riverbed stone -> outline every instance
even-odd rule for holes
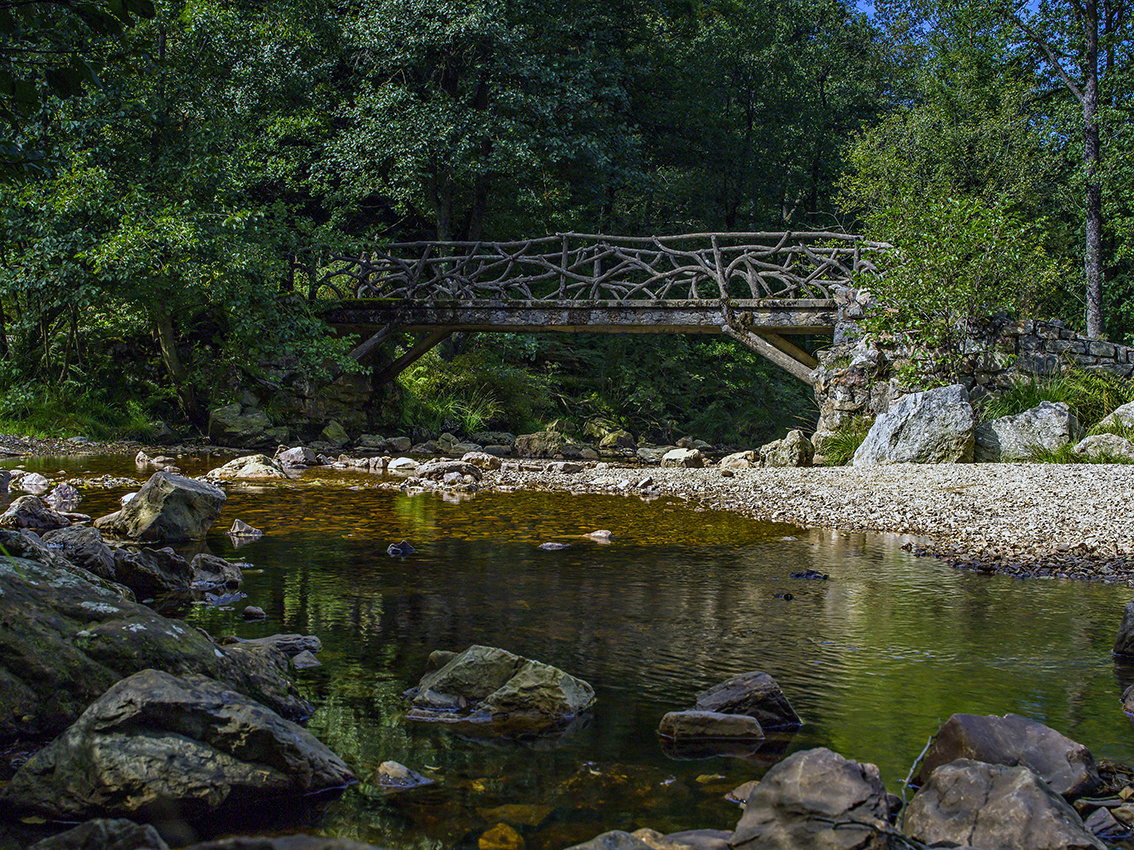
[[[745,450],[728,455],[719,461],[719,467],[724,470],[737,470],[751,468],[759,465],[759,457],[756,452],[749,450]]]
[[[70,520],[51,508],[38,495],[25,495],[15,499],[0,516],[0,527],[16,530],[27,529],[41,534],[50,531],[71,526]]]
[[[583,843],[573,845],[566,850],[652,850],[651,846],[641,839],[629,832],[618,830],[613,830],[599,835]]]
[[[1096,460],[1108,459],[1113,458],[1124,461],[1134,461],[1134,442],[1115,434],[1104,433],[1088,436],[1074,446],[1073,452],[1077,455]]]
[[[0,743],[17,738],[34,739],[58,734],[78,717],[82,710],[118,680],[146,668],[159,668],[178,674],[199,672],[222,681],[292,719],[303,719],[311,713],[311,706],[300,698],[287,676],[286,657],[278,653],[257,656],[218,646],[203,633],[122,596],[123,590],[81,571],[26,558],[0,558],[0,623],[8,624],[0,630]]]
[[[264,448],[278,442],[278,429],[273,428],[271,420],[265,412],[254,407],[244,408],[238,402],[211,410],[209,415],[208,430],[209,441],[217,445],[238,448]]]
[[[729,714],[742,714],[756,719],[764,729],[793,728],[801,725],[800,719],[780,687],[770,674],[760,671],[751,671],[731,678],[708,689],[697,696],[695,707],[696,711],[715,712]]]
[[[589,684],[553,666],[519,656],[498,648],[474,645],[451,659],[441,668],[423,676],[416,688],[406,694],[412,698],[413,707],[407,715],[410,720],[450,722],[470,721],[469,731],[515,734],[538,733],[567,723],[594,703],[594,690]]]
[[[975,429],[974,460],[978,462],[995,462],[1025,459],[1036,449],[1054,451],[1073,442],[1078,438],[1079,426],[1077,418],[1066,403],[1043,401],[1037,406],[1019,414],[999,418],[991,422],[979,424]]]
[[[864,440],[853,456],[852,465],[857,467],[897,463],[954,463],[972,461],[976,418],[965,388],[959,384],[901,396],[888,411],[878,416]]]
[[[677,741],[712,739],[748,740],[765,738],[764,732],[758,720],[748,715],[693,710],[669,712],[662,717],[657,732],[661,736]]]
[[[1028,767],[1045,780],[1055,792],[1070,800],[1092,793],[1101,783],[1093,756],[1087,748],[1039,722],[1014,714],[985,716],[966,714],[954,714],[944,723],[926,752],[914,781],[918,784],[925,784],[935,769],[959,758],[967,758],[987,763],[1010,766],[1021,765]]]
[[[81,495],[75,487],[65,481],[55,487],[44,497],[44,501],[54,510],[65,513],[76,510],[81,501]]]
[[[815,452],[812,444],[800,429],[792,429],[784,438],[762,446],[760,450],[760,457],[763,467],[806,467],[811,465]]]
[[[1117,408],[1097,423],[1097,427],[1101,430],[1120,428],[1134,428],[1134,402],[1129,402]]]
[[[497,470],[501,468],[502,464],[500,456],[483,451],[477,450],[468,452],[461,456],[460,460],[464,463],[470,464],[475,466],[482,470]]]
[[[278,461],[263,454],[255,454],[237,458],[209,471],[204,477],[208,481],[247,479],[285,479],[290,477]]]
[[[441,481],[448,475],[455,473],[462,478],[467,475],[478,481],[482,478],[481,468],[476,465],[458,460],[443,460],[424,463],[417,466],[414,471],[414,477],[429,480]]]
[[[661,457],[660,466],[667,468],[703,468],[705,459],[700,450],[695,448],[675,448],[668,451]]]
[[[51,481],[40,473],[32,472],[27,472],[19,476],[12,488],[35,496],[41,496],[47,493],[51,487]]]
[[[94,524],[103,533],[118,537],[145,542],[177,542],[203,539],[209,528],[219,515],[226,500],[224,492],[212,484],[172,473],[160,471],[155,473],[120,511],[97,519]]]
[[[420,464],[417,460],[409,457],[399,457],[392,460],[387,467],[388,471],[392,472],[409,474],[414,472]]]
[[[302,446],[286,449],[277,453],[275,459],[281,466],[301,467],[316,466],[318,462],[314,452],[308,447]]]
[[[190,563],[192,574],[192,584],[194,588],[225,588],[234,589],[239,587],[243,581],[243,576],[240,566],[225,559],[208,553],[197,553]]]
[[[1114,654],[1134,659],[1134,599],[1126,605],[1113,649]]]
[[[28,850],[168,850],[168,846],[154,827],[148,824],[139,824],[125,818],[109,819],[97,818],[85,822],[66,831],[36,843]]]
[[[308,835],[304,834],[246,837],[242,836],[211,840],[187,846],[181,850],[384,850],[374,845],[350,839]]]
[[[344,787],[357,779],[344,762],[303,728],[228,687],[199,674],[179,676],[147,668],[115,684],[87,708],[65,732],[23,765],[0,795],[7,804],[54,818],[83,818],[105,814],[132,815],[176,807],[183,816],[303,794]]]
[[[936,768],[909,804],[903,822],[904,831],[913,838],[933,846],[970,845],[975,848],[1002,848],[1006,850],[1104,850],[1105,845],[1087,830],[1075,810],[1038,775],[1027,767],[998,765],[962,758]]]
[[[883,850],[889,846],[884,833],[890,823],[891,803],[875,765],[854,762],[824,747],[795,753],[771,768],[751,793],[730,843],[731,848],[754,850]]]
[[[87,526],[71,526],[45,533],[42,538],[45,543],[55,548],[72,563],[105,579],[115,580],[115,553],[106,543],[97,529]]]
[[[386,761],[381,763],[369,780],[372,784],[376,785],[389,792],[398,792],[410,790],[435,784],[435,781],[395,761]]]

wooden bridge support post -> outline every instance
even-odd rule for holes
[[[376,388],[392,381],[403,371],[432,348],[452,334],[453,328],[443,328],[428,334],[420,339],[405,353],[390,364],[373,378],[373,386]]]
[[[738,330],[726,324],[723,329],[727,334],[764,357],[810,386],[814,384],[812,373],[813,369],[798,359],[770,342],[762,336],[747,330]],[[793,348],[798,348],[785,340],[781,340]],[[807,354],[799,350],[801,354]]]

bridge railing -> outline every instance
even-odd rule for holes
[[[830,299],[832,286],[850,284],[856,273],[877,271],[869,258],[872,251],[888,247],[856,236],[837,232],[758,232],[754,233],[700,233],[658,237],[629,237],[568,233],[516,242],[435,242],[395,243],[354,257],[335,253],[302,258],[293,269],[305,278],[311,298],[327,296],[432,301],[485,299],[539,301],[615,301],[714,299]]]

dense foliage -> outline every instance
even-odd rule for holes
[[[288,0],[266,7],[241,0],[86,1],[0,5],[0,114],[8,123],[0,200],[0,419],[23,420],[61,405],[133,429],[156,417],[200,428],[208,409],[253,388],[262,397],[280,381],[317,382],[342,369],[353,339],[336,339],[289,284],[290,260],[309,246],[360,246],[391,239],[509,239],[567,230],[631,234],[842,227],[895,243],[895,304],[945,338],[963,315],[1030,309],[1134,341],[1134,140],[1128,118],[1134,92],[1128,3],[1110,0],[1099,20],[1084,19],[1079,5],[880,0],[872,19],[847,0],[364,0],[349,4]],[[420,362],[370,411],[373,423],[429,431],[449,424],[524,427],[562,415],[603,417],[645,433],[751,441],[810,411],[806,390],[729,342],[662,338],[569,339],[476,337],[453,340]],[[1100,226],[1099,314],[1091,312],[1091,221]],[[398,356],[398,338],[368,368]]]

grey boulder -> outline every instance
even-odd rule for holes
[[[160,470],[154,474],[121,510],[95,520],[95,527],[109,535],[132,540],[148,542],[177,542],[203,539],[207,531],[219,515],[226,500],[224,492],[211,484]]]
[[[793,429],[782,439],[762,446],[760,450],[762,465],[766,467],[806,467],[811,465],[815,452],[814,447],[801,430]]]
[[[659,724],[658,734],[678,742],[693,740],[720,739],[736,740],[747,739],[762,740],[765,736],[759,721],[747,715],[722,713],[705,711],[681,711],[665,713]]]
[[[209,471],[204,478],[209,481],[249,479],[286,479],[290,477],[277,461],[263,454],[255,454],[237,458]]]
[[[0,527],[15,530],[27,529],[41,534],[50,531],[71,526],[71,521],[51,508],[38,495],[24,495],[14,500],[0,517]]]
[[[1092,754],[1087,748],[1039,722],[1018,715],[990,716],[955,714],[943,724],[926,753],[914,781],[919,784],[925,783],[936,768],[960,758],[1007,766],[1024,765],[1044,779],[1056,793],[1070,799],[1091,794],[1101,783]]]
[[[29,850],[168,850],[168,846],[154,827],[150,825],[140,825],[128,819],[100,819],[88,821],[59,834],[35,843]]]
[[[1073,442],[1078,438],[1079,426],[1077,418],[1066,403],[1043,401],[1038,406],[1016,415],[1001,417],[991,422],[978,424],[975,432],[974,460],[978,462],[993,462],[1025,459],[1036,449],[1053,451]]]
[[[878,416],[864,440],[853,456],[852,466],[868,466],[897,463],[947,463],[972,461],[976,418],[965,389],[961,384],[901,396],[888,411]]]
[[[882,850],[889,846],[885,833],[889,829],[890,801],[875,765],[853,762],[823,747],[794,753],[770,769],[750,795],[730,843],[730,847],[754,850]]]
[[[43,542],[56,548],[72,563],[101,577],[110,580],[115,580],[115,552],[103,540],[98,530],[87,526],[72,526],[43,534]]]
[[[194,673],[181,678],[158,670],[143,670],[115,684],[85,710],[74,724],[21,767],[0,795],[0,799],[16,808],[59,818],[82,818],[106,814],[132,815],[176,807],[184,816],[342,787],[357,780],[345,763],[307,731],[260,704],[215,681]]]
[[[764,729],[793,728],[801,725],[801,720],[772,676],[762,671],[751,671],[731,678],[710,688],[697,696],[695,710],[731,714],[742,714],[756,719]]]
[[[1104,460],[1113,459],[1129,461],[1134,460],[1134,442],[1115,434],[1103,433],[1086,437],[1074,446],[1073,452],[1077,455],[1094,460]]]
[[[1102,850],[1106,846],[1087,830],[1075,810],[1040,777],[1027,767],[994,765],[967,759],[959,759],[937,768],[911,801],[904,816],[903,827],[908,835],[931,846],[970,845],[975,848],[995,850]]]
[[[1121,656],[1134,657],[1134,599],[1126,605],[1113,650],[1115,654]]]

